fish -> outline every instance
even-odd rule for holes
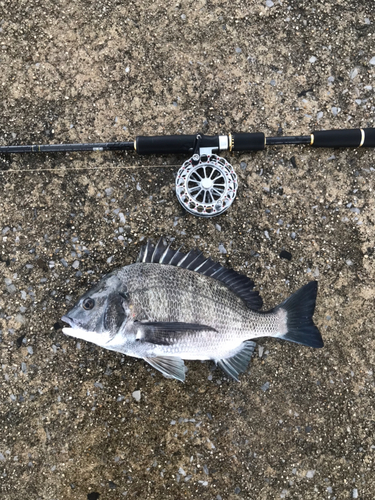
[[[141,249],[136,262],[113,271],[106,275],[92,288],[83,295],[69,312],[60,319],[70,326],[62,328],[64,334],[91,342],[104,348],[142,359],[169,378],[185,381],[186,369],[184,360],[213,360],[229,378],[239,381],[240,374],[246,371],[256,345],[255,339],[271,337],[289,341],[315,348],[323,348],[323,339],[313,320],[318,288],[317,281],[310,281],[279,305],[267,311],[261,311],[263,301],[252,279],[205,257],[196,248],[185,253],[180,249],[174,250],[161,239],[156,245],[149,241]]]

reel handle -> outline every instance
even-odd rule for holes
[[[311,136],[311,146],[319,148],[354,147],[375,147],[375,128],[366,128],[364,129],[352,129],[315,131]]]

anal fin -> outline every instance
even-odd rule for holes
[[[154,357],[142,358],[147,362],[154,368],[161,372],[165,377],[170,378],[174,378],[183,382],[185,381],[185,377],[186,369],[184,362],[181,358],[177,357],[169,356],[157,356],[159,357]]]
[[[254,351],[256,343],[248,340],[243,342],[241,349],[235,356],[228,358],[215,361],[225,373],[230,377],[237,381],[240,373],[246,371],[248,365]]]

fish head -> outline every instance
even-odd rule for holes
[[[69,324],[70,328],[64,327],[62,333],[91,342],[104,347],[110,348],[112,342],[129,315],[129,309],[127,305],[126,295],[126,291],[116,275],[110,274],[105,277],[95,286],[83,295],[69,312],[61,318],[64,322]]]

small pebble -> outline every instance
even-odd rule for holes
[[[306,473],[306,477],[309,478],[313,478],[315,474],[315,470],[310,470]]]
[[[15,317],[15,321],[20,324],[24,324],[26,320],[25,321],[25,317],[21,314],[17,314]]]
[[[289,252],[285,250],[282,250],[279,255],[279,257],[287,260],[291,261],[292,257],[292,254]]]
[[[137,390],[132,393],[132,397],[138,402],[140,402],[141,398],[141,392],[138,390]]]
[[[267,381],[262,387],[261,385],[261,390],[265,392],[266,391],[269,389],[270,385],[269,381],[268,383]]]
[[[312,56],[309,60],[310,64],[311,62],[312,64],[316,62],[317,58],[314,56]]]

